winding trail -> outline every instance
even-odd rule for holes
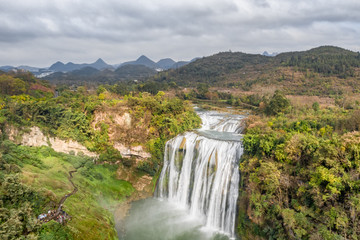
[[[72,179],[73,177],[73,173],[77,172],[77,170],[78,169],[67,172],[69,173],[68,179],[71,184],[73,187],[74,188],[72,192],[69,193],[62,197],[58,204],[57,210],[55,212],[54,210],[47,214],[47,216],[41,221],[44,223],[48,222],[52,220],[57,220],[60,215],[61,217],[63,213],[62,208],[63,205],[67,198],[71,196],[77,192],[78,190],[77,186],[73,183]]]
[[[72,170],[74,171],[68,171],[69,175],[68,179],[70,183],[71,183],[74,189],[73,190],[71,193],[67,194],[63,197],[62,198],[59,203],[59,205],[56,212],[57,216],[60,212],[63,204],[65,202],[67,198],[76,193],[78,190],[77,186],[74,184],[72,180],[73,176],[72,174],[78,171],[76,170]]]

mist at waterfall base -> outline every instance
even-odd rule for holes
[[[119,239],[126,240],[138,240],[142,239],[151,240],[224,240],[236,238],[234,233],[236,213],[236,204],[238,196],[238,187],[239,181],[238,162],[243,152],[241,142],[241,123],[244,116],[208,111],[202,111],[198,109],[197,112],[201,118],[203,123],[200,129],[180,135],[167,142],[165,149],[163,169],[159,177],[158,184],[153,198],[134,202],[128,216],[125,221],[125,232],[119,235]]]

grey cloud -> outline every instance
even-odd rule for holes
[[[255,5],[265,8],[269,8],[270,6],[270,5],[267,0],[254,0]]]
[[[257,52],[268,50],[283,51],[291,47],[295,50],[315,44],[345,44],[357,50],[359,46],[360,2],[355,0],[312,0],[295,1],[291,0],[192,0],[174,1],[154,0],[150,1],[142,0],[124,0],[120,1],[112,0],[73,1],[67,0],[29,0],[25,1],[15,0],[10,1],[0,0],[0,48],[22,48],[28,60],[33,53],[30,45],[40,49],[40,45],[48,49],[42,61],[46,61],[46,57],[59,51],[70,58],[78,54],[86,58],[104,57],[97,55],[102,53],[112,59],[118,58],[122,56],[110,56],[115,52],[108,49],[114,49],[125,56],[133,54],[136,58],[137,51],[165,57],[182,57],[186,54],[190,58],[200,55],[212,54],[219,51],[228,49]],[[2,56],[7,54],[2,50]],[[118,59],[121,61],[130,59]]]

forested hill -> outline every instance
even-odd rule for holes
[[[166,72],[162,72],[155,76],[155,80],[162,81],[175,81],[178,85],[187,86],[197,85],[197,83],[220,84],[224,81],[227,81],[229,76],[235,73],[239,73],[245,69],[250,69],[254,70],[263,68],[267,64],[271,63],[272,61],[271,57],[269,57],[257,54],[256,55],[237,52],[234,53],[230,52],[223,52],[207,57],[203,57],[179,69],[170,70]]]
[[[298,67],[303,71],[309,70],[327,75],[335,75],[342,78],[351,77],[355,77],[355,68],[360,68],[360,53],[354,52],[337,47],[326,46],[312,49],[308,51],[302,52],[296,52],[284,53],[276,56],[276,60],[280,61],[282,65]]]
[[[31,73],[24,71],[11,72],[7,73],[0,71],[0,95],[14,95],[27,94],[36,97],[52,96],[54,91],[48,82],[40,80],[34,77]]]
[[[275,86],[280,89],[289,94],[326,95],[347,91],[359,91],[360,61],[360,53],[354,52],[337,47],[329,46],[324,46],[305,51],[283,53],[273,57],[252,54],[225,52],[202,58],[179,69],[171,70],[157,74],[154,78],[155,81],[166,82],[174,82],[178,85],[187,87],[196,86],[200,83],[205,83],[211,86],[226,87],[236,88],[245,91],[255,91],[259,86],[264,87]]]

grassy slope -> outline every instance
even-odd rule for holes
[[[21,170],[21,176],[22,182],[47,198],[49,202],[58,203],[61,198],[66,194],[72,192],[72,187],[68,179],[68,171],[74,170],[78,167],[78,172],[74,173],[73,181],[78,187],[79,191],[65,201],[63,209],[73,217],[68,225],[71,235],[76,239],[117,239],[117,235],[115,230],[111,208],[131,194],[134,190],[130,183],[115,179],[116,167],[99,165],[93,165],[91,160],[86,158],[59,153],[54,152],[52,149],[43,147],[39,148],[31,148],[22,146],[18,146],[20,152],[26,152],[34,158],[41,160],[36,165],[32,164],[24,164]],[[43,211],[47,211],[51,207],[45,207]],[[18,153],[13,151],[13,155]]]

